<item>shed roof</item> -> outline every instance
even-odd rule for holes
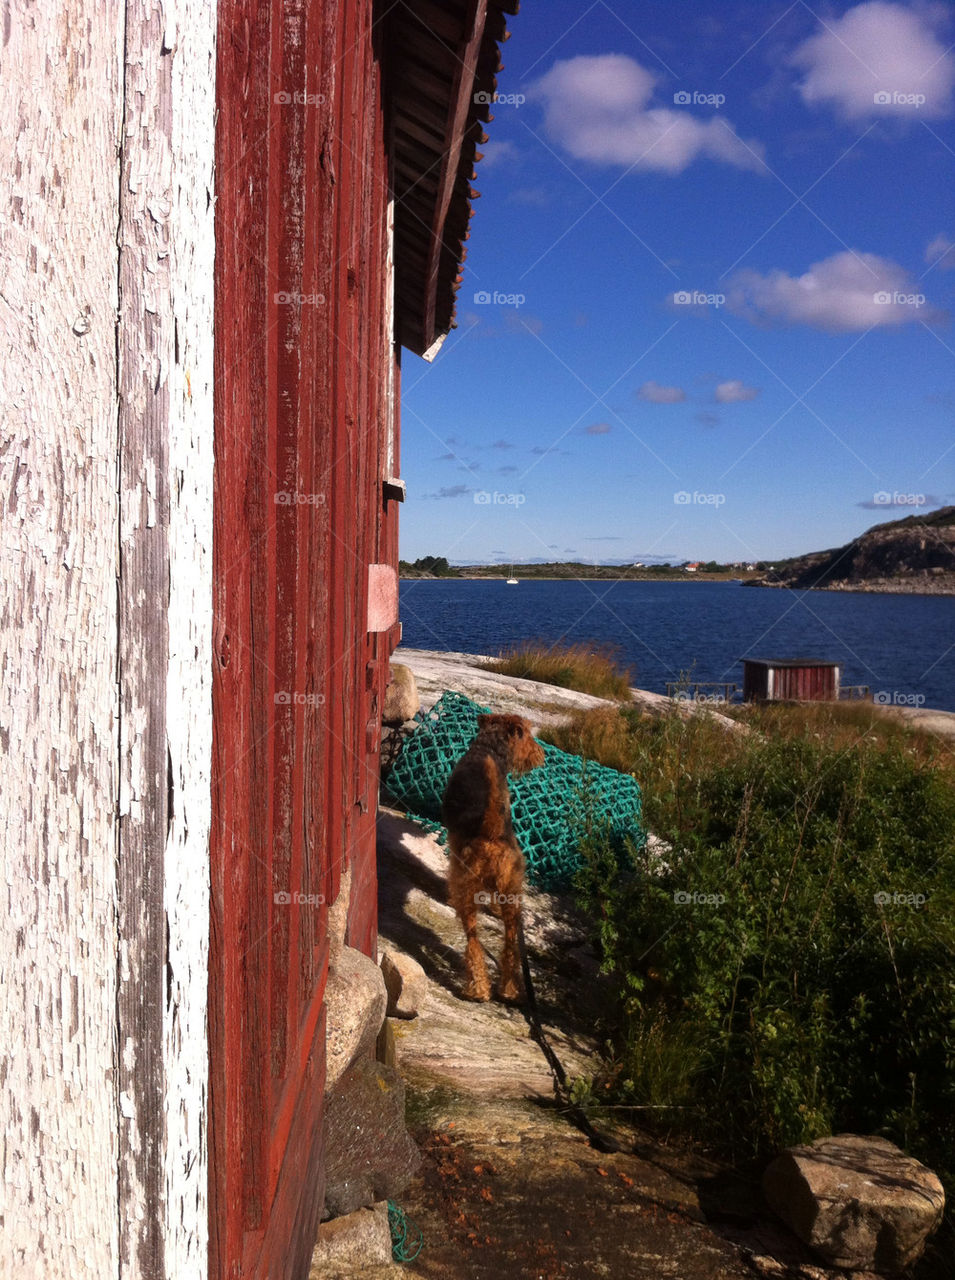
[[[479,145],[488,140],[482,125],[490,120],[498,73],[502,68],[499,45],[507,38],[506,15],[518,12],[519,0],[399,0],[389,15],[387,31],[387,67],[392,136],[395,215],[396,336],[400,344],[425,357],[452,329],[473,200],[480,194],[471,187]]]
[[[839,662],[827,659],[809,658],[770,658],[766,659],[744,658],[743,663],[760,667],[785,668],[800,668],[837,667],[842,666]]]

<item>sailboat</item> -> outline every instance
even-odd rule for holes
[[[510,575],[506,580],[506,585],[518,585],[519,580],[513,576],[513,564],[510,568]]]

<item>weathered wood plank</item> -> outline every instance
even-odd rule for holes
[[[208,935],[208,847],[211,753],[212,293],[213,289],[214,21],[208,7],[191,0],[172,9],[156,0],[127,0],[119,240],[120,325],[118,330],[120,559],[119,622],[120,742],[119,920],[121,964],[118,1004],[120,1127],[119,1207],[121,1276],[155,1278],[205,1272],[207,1248],[206,1084],[208,1071],[205,1039]]]
[[[169,602],[167,620],[169,639],[166,722],[172,793],[165,852],[163,903],[168,936],[163,1024],[165,1075],[165,1280],[208,1276],[208,1052],[209,850],[211,815],[213,619],[212,610],[214,210],[216,7],[207,0],[178,0],[174,8],[167,4],[162,56],[171,58],[171,149],[173,160],[169,245],[174,286],[171,320],[175,339],[169,373]]]
[[[164,1081],[162,1048],[165,929],[163,910],[163,854],[167,825],[169,780],[166,738],[169,484],[168,465],[169,370],[174,353],[168,233],[172,181],[170,59],[162,57],[163,19],[158,3],[130,1],[126,4],[124,116],[120,190],[118,327],[120,563],[118,603],[119,755],[119,834],[117,890],[121,963],[118,996],[119,1179],[120,1275],[158,1280],[165,1274],[163,1193]]]
[[[115,893],[117,714],[115,657],[117,556],[115,327],[117,300],[116,242],[123,8],[73,0],[68,11],[54,4],[5,6],[0,54],[0,180],[5,196],[0,228],[0,374],[3,573],[0,577],[0,737],[4,750],[2,801],[6,893],[0,915],[0,988],[5,1036],[2,1128],[5,1140],[2,1198],[4,1275],[98,1280],[118,1274],[117,1144],[115,1055],[116,947]]]

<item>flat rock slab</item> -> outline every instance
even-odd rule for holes
[[[487,664],[497,661],[492,657],[460,653],[416,650],[400,647],[395,652],[395,658],[413,671],[423,709],[429,710],[445,690],[450,689],[485,705],[490,705],[495,712],[519,714],[528,718],[536,731],[542,726],[564,723],[574,712],[620,705],[611,700],[532,680],[501,675],[487,669]],[[747,725],[719,713],[711,705],[680,702],[650,691],[632,688],[630,700],[647,714],[658,716],[677,708],[682,715],[691,715],[704,708],[730,732],[749,732]]]
[[[829,1264],[844,1268],[871,1269],[891,1276],[920,1258],[929,1235],[940,1223],[944,1207],[944,1191],[936,1174],[883,1138],[852,1135],[838,1135],[787,1150],[768,1166],[762,1182],[768,1202],[798,1236]]]

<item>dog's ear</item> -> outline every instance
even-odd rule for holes
[[[483,730],[487,727],[491,717],[487,714],[478,714],[477,721],[479,730]]]

